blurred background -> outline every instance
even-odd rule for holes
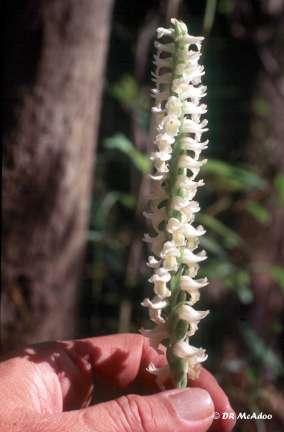
[[[147,185],[145,175],[153,169],[147,155],[152,151],[155,132],[155,121],[151,114],[150,88],[155,87],[151,81],[152,61],[157,27],[168,27],[170,17],[176,17],[186,23],[190,34],[205,36],[202,59],[206,73],[202,82],[207,86],[207,95],[204,101],[208,106],[206,117],[209,122],[209,147],[201,155],[209,160],[198,176],[206,181],[196,197],[202,208],[196,219],[208,232],[200,244],[208,253],[208,258],[199,269],[198,277],[208,276],[210,283],[202,292],[197,309],[211,311],[192,340],[193,345],[205,348],[209,356],[205,365],[215,376],[228,395],[235,412],[273,414],[270,420],[239,420],[234,431],[253,432],[280,432],[284,426],[284,329],[283,301],[284,297],[284,60],[284,0],[148,0],[140,1],[116,0],[110,13],[111,21],[109,43],[105,53],[107,60],[102,87],[102,102],[95,163],[92,175],[90,214],[84,263],[76,298],[76,328],[72,337],[88,337],[120,332],[137,332],[141,326],[151,327],[147,309],[139,305],[145,297],[152,297],[151,270],[145,265],[150,251],[141,239],[151,229],[141,214],[149,205],[144,196]],[[17,312],[15,320],[29,320],[29,307],[25,307],[25,294],[20,301],[14,289],[11,302],[18,302],[23,313]],[[23,333],[33,333],[33,327],[27,326]],[[37,335],[36,340],[45,339]]]

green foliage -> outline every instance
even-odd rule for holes
[[[87,235],[87,241],[96,243],[96,247],[99,244],[103,245],[115,251],[119,252],[123,252],[123,245],[118,241],[112,237],[107,234],[109,233],[102,231],[88,230]]]
[[[273,110],[271,104],[267,101],[265,99],[257,98],[253,100],[252,107],[253,111],[257,114],[263,117],[269,117],[273,114]]]
[[[271,368],[276,374],[284,376],[284,366],[270,349],[269,349],[261,338],[254,329],[249,326],[243,323],[240,327],[241,332],[250,350],[253,354],[261,363],[267,367]]]
[[[142,92],[140,91],[139,86],[136,80],[130,74],[124,73],[121,77],[119,81],[111,85],[109,91],[112,97],[116,99],[137,123],[144,128],[147,128],[149,123],[151,105],[150,102],[150,98]]]
[[[132,107],[137,98],[139,89],[138,85],[136,81],[131,75],[127,74],[123,74],[121,77],[119,82],[112,85],[110,91],[111,95],[118,100],[123,103],[128,107]]]
[[[127,155],[133,163],[142,174],[145,174],[151,171],[152,164],[148,156],[141,152],[137,150],[129,140],[121,133],[117,133],[111,138],[105,139],[105,149],[115,149]]]
[[[251,191],[257,189],[262,189],[266,187],[266,183],[257,173],[255,167],[250,166],[246,165],[245,167],[234,166],[230,164],[223,161],[210,158],[207,163],[202,169],[203,170],[203,174],[209,176],[215,187],[221,190],[231,192],[245,192]]]
[[[246,203],[246,209],[250,214],[254,216],[256,220],[258,220],[261,224],[266,225],[270,225],[270,224],[272,220],[271,216],[268,210],[267,210],[262,206],[256,202],[251,200],[247,200]]]
[[[271,266],[269,269],[271,275],[275,281],[276,281],[283,292],[284,294],[284,268],[277,266]]]
[[[284,202],[284,175],[280,173],[276,175],[274,180],[274,184],[278,194],[280,202],[283,206]]]
[[[220,238],[225,247],[229,248],[240,247],[244,245],[244,240],[234,231],[228,227],[218,219],[210,216],[206,214],[198,214],[197,220],[201,222],[204,226],[209,228],[211,234],[217,234]]]
[[[227,252],[226,251],[221,245],[219,241],[211,236],[205,236],[200,238],[200,246],[208,252],[224,259],[228,258]]]

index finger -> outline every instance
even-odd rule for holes
[[[103,395],[103,391],[105,387],[109,400],[115,388],[119,391],[133,385],[136,387],[131,390],[146,394],[157,392],[158,388],[155,382],[156,377],[145,370],[152,361],[158,367],[162,367],[166,362],[166,357],[160,355],[149,346],[149,342],[145,337],[135,334],[120,334],[114,335],[63,342],[60,343],[65,351],[73,360],[78,366],[83,358],[92,370],[94,378],[94,386],[100,388],[100,401],[107,399]],[[82,374],[85,369],[84,364],[82,364]]]

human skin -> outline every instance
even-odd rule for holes
[[[159,356],[149,345],[149,341],[140,335],[127,334],[60,342],[47,342],[16,350],[7,354],[0,363],[0,419],[1,431],[10,432],[87,432],[95,431],[104,432],[122,431],[140,432],[198,432],[209,431],[230,432],[236,422],[232,419],[213,421],[213,411],[233,413],[227,397],[214,378],[208,371],[202,369],[199,378],[189,383],[190,388],[159,391],[155,382],[156,377],[145,370],[151,361],[159,368],[165,363],[165,356]]]

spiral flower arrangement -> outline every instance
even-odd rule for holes
[[[203,67],[198,64],[203,37],[194,37],[189,35],[186,25],[175,19],[171,19],[175,27],[170,29],[158,28],[158,38],[170,38],[171,42],[167,43],[154,42],[158,53],[153,57],[157,72],[152,74],[157,87],[152,90],[152,95],[156,100],[156,106],[152,109],[157,118],[158,132],[155,142],[158,150],[150,154],[157,172],[152,177],[152,192],[150,196],[152,213],[144,213],[145,217],[150,219],[157,234],[154,238],[145,233],[144,241],[151,243],[151,249],[155,256],[150,256],[148,266],[153,268],[153,274],[149,281],[153,283],[155,295],[153,299],[146,298],[141,305],[149,308],[150,319],[156,323],[156,327],[148,330],[141,328],[141,333],[150,339],[150,345],[160,354],[165,354],[159,347],[161,343],[166,348],[167,364],[159,370],[151,363],[147,370],[157,376],[156,382],[162,390],[166,381],[172,377],[175,388],[187,386],[187,377],[194,379],[199,375],[201,364],[207,357],[204,349],[189,345],[189,338],[196,333],[198,324],[210,311],[196,311],[193,306],[200,298],[199,290],[208,284],[207,278],[195,279],[201,261],[206,259],[205,251],[194,253],[199,243],[199,237],[206,233],[202,226],[193,227],[195,215],[200,209],[198,202],[192,200],[198,187],[204,185],[203,180],[194,181],[201,167],[207,160],[199,160],[200,152],[207,147],[208,141],[201,142],[202,133],[206,131],[207,120],[200,120],[201,115],[206,113],[206,105],[200,103],[201,98],[206,95],[206,87],[201,84],[201,78],[204,73]],[[189,50],[189,45],[195,45],[196,50]]]

